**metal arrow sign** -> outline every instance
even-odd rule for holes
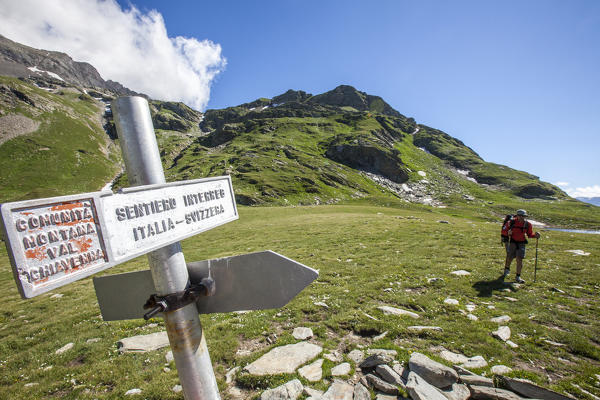
[[[196,303],[199,313],[204,314],[248,310],[256,310],[283,307],[303,289],[318,277],[318,271],[271,251],[264,251],[237,256],[187,263],[191,284],[199,283],[203,278],[211,277],[214,281],[216,290],[214,295],[200,298]],[[93,278],[98,301],[104,321],[142,318],[145,312],[143,308],[144,303],[155,291],[150,270],[142,271]]]

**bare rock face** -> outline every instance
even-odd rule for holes
[[[455,370],[437,362],[420,353],[414,352],[409,359],[409,367],[410,371],[418,375],[435,387],[442,388],[450,386],[458,381],[458,375]]]
[[[362,143],[334,143],[326,150],[326,156],[332,160],[339,162],[353,168],[381,175],[397,183],[402,183],[408,181],[408,174],[403,167],[399,153],[394,149],[390,149],[370,143]]]

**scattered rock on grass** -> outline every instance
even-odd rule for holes
[[[471,273],[465,270],[457,270],[450,272],[450,273],[457,276],[466,276],[471,275]]]
[[[495,365],[491,367],[491,372],[494,374],[498,375],[502,375],[507,374],[513,370],[511,368],[504,365]]]
[[[509,339],[510,339],[511,333],[510,328],[507,326],[500,326],[498,330],[491,332],[492,336],[496,338],[505,342]]]
[[[461,354],[452,352],[447,350],[442,350],[440,353],[440,357],[449,362],[455,364],[462,364],[467,362],[469,358]]]
[[[373,354],[365,359],[359,364],[360,368],[371,368],[381,364],[386,364],[390,363],[393,359],[391,356],[383,354]]]
[[[460,375],[460,381],[466,384],[470,386],[468,387],[475,386],[482,386],[493,387],[493,380],[489,378],[480,376],[478,375],[473,374],[471,375]]]
[[[530,398],[535,398],[551,400],[568,400],[569,398],[556,392],[544,388],[536,385],[533,383],[527,380],[515,378],[510,378],[500,375],[499,380],[502,386],[517,393]]]
[[[382,392],[387,394],[398,395],[399,391],[396,386],[387,382],[372,374],[367,374],[366,377],[367,382],[376,389]]]
[[[447,400],[445,396],[438,391],[438,389],[430,384],[424,379],[414,372],[411,371],[408,376],[406,387],[407,391],[413,400]]]
[[[354,388],[353,399],[354,400],[371,400],[371,398],[369,390],[364,386],[360,383],[357,383]]]
[[[122,339],[117,343],[120,353],[129,352],[144,352],[156,350],[170,345],[166,331],[162,331],[145,335],[139,335]]]
[[[583,251],[584,250],[565,250],[566,252],[570,252],[574,254],[574,255],[589,256],[591,253]]]
[[[417,319],[419,315],[415,313],[410,311],[397,308],[388,306],[379,306],[378,309],[382,311],[385,315],[389,315],[406,316]]]
[[[335,363],[340,362],[341,362],[343,358],[341,354],[336,349],[335,351],[323,355],[324,358]]]
[[[490,321],[492,322],[501,324],[510,322],[511,321],[511,317],[507,315],[502,315],[502,316],[491,318]]]
[[[500,400],[522,400],[521,396],[518,395],[510,391],[492,387],[471,385],[470,387],[471,393],[471,398],[478,400],[478,399],[485,400],[489,399]]]
[[[322,369],[323,359],[318,359],[318,360],[297,370],[299,374],[310,382],[316,382],[322,380]]]
[[[305,340],[310,338],[313,336],[313,332],[311,328],[303,327],[296,327],[293,331],[292,335],[295,339],[300,340]]]
[[[325,393],[322,398],[324,400],[353,400],[354,386],[343,381],[335,379],[333,383]]]
[[[413,352],[409,360],[409,367],[410,371],[418,375],[435,387],[442,388],[449,386],[458,381],[458,375],[455,370],[433,360],[423,354],[417,352]]]
[[[396,386],[405,387],[405,383],[399,374],[395,371],[389,366],[384,364],[382,365],[378,365],[375,370],[378,375],[384,380],[389,383]]]
[[[226,383],[228,384],[233,383],[236,373],[241,369],[239,368],[241,367],[237,366],[228,371],[226,374]]]
[[[334,376],[342,376],[347,375],[349,374],[351,370],[351,366],[349,363],[345,362],[345,363],[340,364],[331,369],[331,375]]]
[[[133,395],[137,395],[142,393],[142,390],[138,388],[136,388],[128,390],[125,394],[127,396]]]
[[[449,388],[445,388],[441,391],[448,400],[465,400],[469,399],[471,394],[469,388],[463,384],[455,383]]]
[[[243,368],[253,375],[268,375],[284,373],[294,373],[298,367],[316,357],[322,351],[322,347],[308,342],[299,342],[299,343],[276,347],[255,361]]]
[[[410,331],[416,332],[417,333],[421,333],[427,331],[435,331],[440,332],[444,330],[440,327],[434,326],[409,326],[406,328]]]
[[[357,364],[360,364],[364,359],[364,352],[360,350],[356,349],[355,349],[349,352],[348,354],[348,358]]]
[[[483,368],[487,367],[488,363],[487,362],[482,356],[478,355],[473,357],[468,358],[466,362],[462,363],[460,366],[464,368]]]
[[[303,386],[298,379],[293,379],[295,380],[290,381],[285,384],[275,388],[267,390],[263,392],[260,398],[262,400],[295,400],[302,394],[303,390]]]
[[[55,353],[56,354],[58,355],[63,353],[73,348],[74,344],[74,343],[70,342],[72,343],[68,343],[62,347],[56,350]]]
[[[315,400],[320,400],[325,392],[322,391],[307,387],[304,387],[303,393],[310,397],[306,400],[310,399]]]
[[[445,304],[452,305],[458,305],[459,303],[459,301],[455,299],[450,298],[446,298],[444,301]]]
[[[367,355],[372,355],[376,354],[385,355],[392,357],[392,358],[397,356],[397,352],[396,350],[384,349],[368,349],[367,351]]]

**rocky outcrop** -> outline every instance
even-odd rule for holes
[[[402,183],[408,181],[408,174],[404,169],[401,162],[398,151],[394,149],[388,150],[377,146],[359,142],[355,144],[333,144],[326,150],[326,156],[330,159],[356,169],[381,175],[397,183]]]

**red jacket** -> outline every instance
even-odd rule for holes
[[[508,231],[512,229],[511,241],[518,242],[526,242],[526,237],[532,238],[536,236],[533,233],[532,226],[530,222],[520,222],[518,218],[513,219],[508,222],[503,226],[502,231],[504,235],[508,235]]]

